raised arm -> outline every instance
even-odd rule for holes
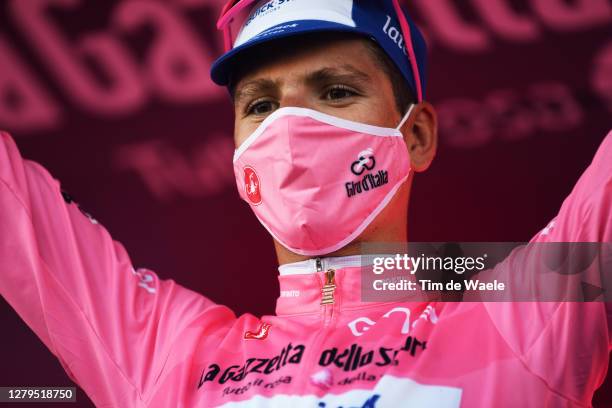
[[[182,287],[171,280],[160,280],[153,271],[134,269],[122,245],[114,241],[103,227],[80,211],[77,205],[61,192],[59,185],[40,164],[22,159],[14,142],[8,134],[0,132],[0,293],[60,361],[69,376],[81,386],[97,406],[141,406],[154,386],[173,344],[186,328],[197,319],[201,330],[214,330],[218,335],[235,318],[232,312],[201,295]]]
[[[527,247],[517,250],[493,270],[488,279],[502,278],[519,291],[532,291],[548,293],[563,293],[557,289],[567,288],[580,289],[585,281],[608,290],[608,299],[611,288],[607,287],[611,282],[612,212],[612,132],[603,141],[593,160],[562,205],[557,217],[535,236]],[[605,378],[612,341],[612,304],[600,301],[592,302],[523,302],[504,303],[494,302],[484,304],[493,322],[510,347],[533,373],[541,378],[549,387],[570,400],[580,404],[590,405],[593,393]],[[595,273],[588,275],[566,275],[541,272],[549,263],[542,259],[542,253],[550,254],[553,243],[569,243],[599,242],[604,244],[590,246],[601,250],[588,269]],[[588,248],[578,245],[573,248]]]

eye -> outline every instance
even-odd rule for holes
[[[346,86],[342,85],[337,85],[330,88],[326,91],[324,95],[324,99],[334,101],[345,99],[357,95],[357,92],[350,88]]]
[[[272,101],[268,100],[258,100],[260,101],[255,101],[248,106],[246,112],[247,115],[265,115],[270,113],[277,108],[278,104]]]

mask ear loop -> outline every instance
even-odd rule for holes
[[[411,104],[408,110],[402,119],[400,123],[397,127],[396,130],[401,131],[401,129],[410,117],[411,113],[416,105],[415,104]]]

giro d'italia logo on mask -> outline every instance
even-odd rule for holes
[[[359,153],[357,161],[352,163],[351,168],[352,173],[358,176],[362,175],[366,170],[373,170],[376,164],[375,158],[373,153],[373,149],[369,148]]]
[[[376,173],[373,172],[376,166],[376,161],[373,150],[371,147],[357,154],[357,160],[353,162],[350,167],[351,172],[356,176],[361,177],[358,181],[352,181],[345,183],[345,187],[348,198],[354,197],[358,195],[380,187],[388,183],[388,172],[385,170],[380,170]]]
[[[245,193],[250,203],[254,205],[259,205],[262,201],[260,184],[260,180],[254,168],[247,166],[244,169],[244,185]]]

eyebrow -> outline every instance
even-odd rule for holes
[[[349,64],[344,64],[338,67],[325,67],[309,73],[302,78],[308,85],[320,85],[335,82],[346,82],[369,83],[372,79],[368,74],[360,70]],[[275,80],[267,78],[259,78],[247,82],[238,89],[235,94],[234,99],[235,104],[240,104],[242,100],[259,95],[263,93],[274,93],[282,83],[282,80]]]
[[[309,74],[305,78],[307,83],[316,85],[333,82],[353,82],[366,83],[371,81],[371,77],[366,73],[349,64],[345,64],[339,67],[325,67]]]
[[[277,89],[279,85],[279,81],[275,81],[271,79],[263,78],[259,78],[246,83],[237,90],[234,97],[235,104],[238,104],[244,99],[255,96],[262,93],[273,93]]]

